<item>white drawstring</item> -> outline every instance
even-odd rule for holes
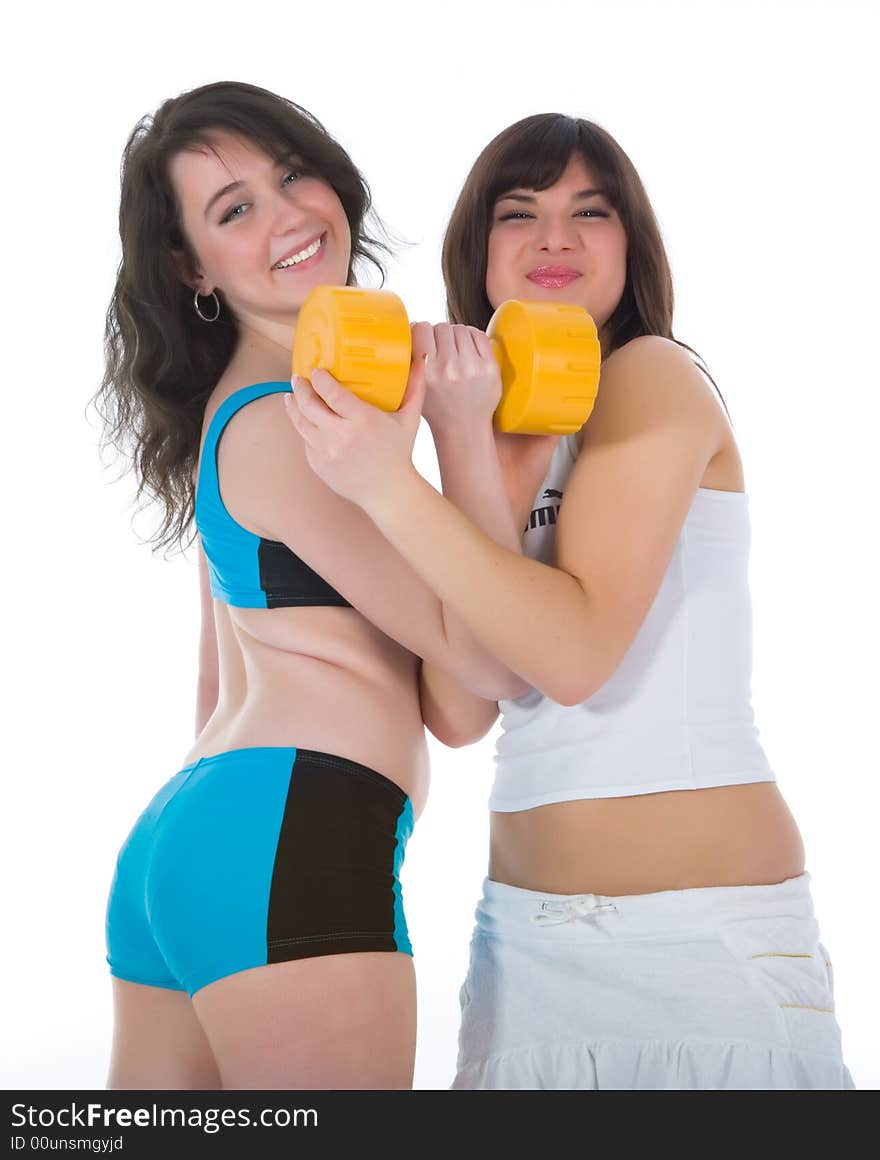
[[[613,903],[599,903],[597,896],[588,894],[555,901],[545,901],[541,903],[540,912],[531,916],[531,922],[541,925],[553,925],[581,919],[590,919],[598,916],[599,912],[607,913],[618,910]]]

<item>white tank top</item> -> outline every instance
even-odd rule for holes
[[[565,707],[534,690],[514,700],[500,701],[502,731],[496,745],[496,773],[489,803],[490,810],[509,812],[572,799],[613,797],[775,780],[759,741],[750,700],[752,656],[752,616],[748,584],[749,520],[745,493],[698,489],[657,595],[637,635],[614,674],[593,696],[576,706]],[[523,550],[527,556],[553,565],[556,519],[564,489],[577,457],[576,436],[560,437],[525,533]]]

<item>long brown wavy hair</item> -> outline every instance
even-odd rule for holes
[[[385,280],[379,253],[390,253],[389,244],[365,230],[368,217],[385,238],[389,235],[371,209],[370,187],[347,153],[309,111],[267,90],[237,82],[220,82],[196,88],[164,102],[154,114],[143,117],[132,131],[122,156],[119,222],[122,256],[106,318],[104,378],[93,400],[104,427],[103,442],[131,457],[137,481],[137,500],[158,500],[164,516],[152,539],[157,548],[183,543],[193,522],[194,478],[206,401],[233,354],[238,332],[236,319],[221,297],[218,321],[206,326],[193,311],[193,291],[182,283],[171,252],[180,250],[194,266],[194,254],[182,230],[180,212],[169,175],[169,162],[180,151],[211,146],[211,135],[220,129],[242,137],[282,162],[295,155],[309,171],[329,183],[341,201],[350,226],[352,242],[347,284],[353,284],[358,263],[371,263]]]
[[[671,271],[657,220],[640,177],[628,156],[609,133],[591,121],[554,113],[529,116],[504,129],[481,152],[466,179],[447,226],[442,251],[442,270],[447,292],[448,320],[485,330],[494,311],[486,293],[488,243],[495,203],[501,195],[515,188],[546,190],[558,181],[574,154],[581,156],[619,216],[627,237],[627,266],[625,287],[621,299],[606,325],[603,358],[637,336],[656,335],[675,341],[696,357],[702,370],[718,389],[699,355],[672,334],[674,299]]]

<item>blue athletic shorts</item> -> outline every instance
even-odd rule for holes
[[[412,952],[403,911],[399,874],[413,822],[411,801],[400,787],[377,772],[348,759],[314,751],[271,747],[234,750],[202,759],[178,772],[157,794],[135,824],[119,855],[107,912],[107,959],[113,976],[133,982],[193,993],[211,982],[248,968],[301,958],[365,951]]]

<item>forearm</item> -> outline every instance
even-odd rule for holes
[[[440,742],[450,747],[459,747],[475,743],[486,734],[499,714],[497,702],[474,695],[454,677],[436,666],[423,663],[421,667],[419,688],[422,719],[429,730]]]
[[[499,545],[520,554],[521,542],[506,490],[490,424],[486,422],[485,427],[473,425],[454,432],[433,431],[444,496],[476,526]],[[482,667],[489,659],[484,644],[476,640],[454,607],[445,602],[443,614],[448,639],[457,652],[471,655]],[[498,697],[511,698],[524,694],[530,686],[498,661]],[[450,696],[454,696],[453,679],[442,674]],[[474,706],[477,717],[482,718],[486,712],[484,706]]]
[[[466,431],[459,433],[435,433],[434,437],[441,477],[443,494],[476,526],[499,545],[517,553],[521,553],[520,533],[511,509],[491,427],[487,425],[485,429]]]
[[[531,686],[562,702],[578,703],[585,687],[607,667],[606,646],[582,585],[573,576],[528,558],[495,543],[412,469],[394,491],[377,500],[369,514],[384,535],[487,650]],[[543,645],[536,649],[536,637]]]

